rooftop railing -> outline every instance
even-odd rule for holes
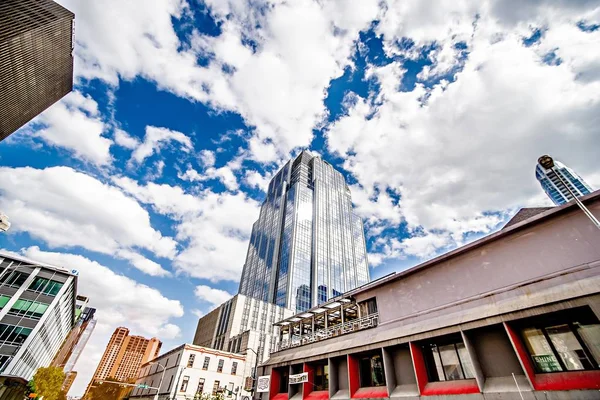
[[[315,330],[315,332],[298,336],[294,336],[290,339],[284,339],[280,341],[273,352],[284,350],[290,348],[301,346],[328,339],[334,337],[336,337],[366,329],[375,328],[378,324],[378,313],[372,313],[372,314],[323,329]]]

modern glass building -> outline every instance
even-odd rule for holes
[[[370,281],[363,225],[361,219],[353,212],[351,194],[342,174],[318,156],[305,151],[286,164],[271,181],[258,219],[254,224],[238,293],[300,312],[309,309],[349,290],[365,284]]]
[[[38,368],[48,366],[75,324],[76,318],[75,312],[77,272],[63,268],[39,263],[9,254],[0,252],[0,377],[18,377],[27,381],[31,379]]]
[[[590,193],[594,190],[573,170],[558,161],[554,160],[555,167],[552,169],[547,169],[538,163],[536,166],[536,177],[543,189],[546,193],[556,205],[561,205],[573,199],[573,197],[569,190],[578,196],[582,196]],[[568,190],[565,185],[568,185]],[[557,175],[560,174],[560,178]]]

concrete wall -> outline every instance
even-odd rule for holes
[[[553,219],[515,232],[500,240],[493,241],[414,273],[375,289],[366,291],[356,296],[358,302],[376,295],[377,299],[380,323],[384,324],[461,300],[532,280],[576,266],[600,260],[600,233],[580,210],[576,209],[564,215]],[[589,207],[600,217],[600,202]]]
[[[512,373],[519,375],[523,374],[523,371],[503,326],[498,324],[492,326],[476,329],[466,333],[474,347],[476,355],[474,355],[479,361],[483,373],[485,377],[510,377]]]
[[[219,319],[220,312],[221,308],[219,307],[212,311],[206,315],[199,319],[193,342],[194,345],[202,346],[207,347],[211,347]]]

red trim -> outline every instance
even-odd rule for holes
[[[272,400],[285,400],[280,398],[276,399],[279,393],[280,379],[280,372],[276,369],[272,369],[271,373],[270,384],[269,399]],[[287,400],[287,393],[285,393],[285,397]]]
[[[565,372],[542,374],[537,374],[535,377],[536,390],[566,390],[589,389],[600,389],[600,371],[568,371],[570,372]]]
[[[274,396],[273,396],[272,400],[288,400],[288,394],[286,393],[279,393]]]
[[[504,323],[505,328],[508,335],[520,361],[535,390],[567,390],[590,389],[600,389],[600,371],[578,371],[560,372],[544,374],[536,374],[534,368],[532,361],[526,348],[518,333],[508,324]]]
[[[481,393],[475,379],[468,379],[466,380],[462,380],[438,382],[427,383],[424,389],[420,394],[424,396],[435,395],[455,395],[464,394]]]
[[[387,388],[385,387],[364,387],[358,389],[351,398],[388,398]]]
[[[313,391],[304,398],[307,400],[328,400],[329,398],[329,392],[327,391]]]
[[[409,342],[409,346],[414,369],[418,388],[420,394],[422,394],[428,382],[428,377],[422,350],[418,345],[413,342]]]
[[[359,377],[359,372],[358,361],[356,357],[348,354],[347,359],[348,369],[349,387],[349,391],[350,397],[354,397],[354,395],[360,386]]]
[[[525,347],[518,334],[511,326],[504,322],[503,324],[515,351],[518,358],[529,380],[532,384],[534,389],[538,390],[536,383],[534,368],[528,353]]]
[[[304,363],[303,368],[303,372],[309,373],[308,374],[308,382],[303,383],[302,386],[303,393],[302,394],[302,398],[305,399],[310,395],[313,390],[314,376],[314,367],[307,363]],[[327,393],[327,398],[328,396],[328,391]]]

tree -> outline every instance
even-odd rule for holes
[[[42,367],[37,370],[32,380],[29,384],[29,387],[32,392],[37,394],[37,398],[43,396],[45,400],[61,400],[62,387],[65,379],[65,375],[61,367],[50,367]]]

